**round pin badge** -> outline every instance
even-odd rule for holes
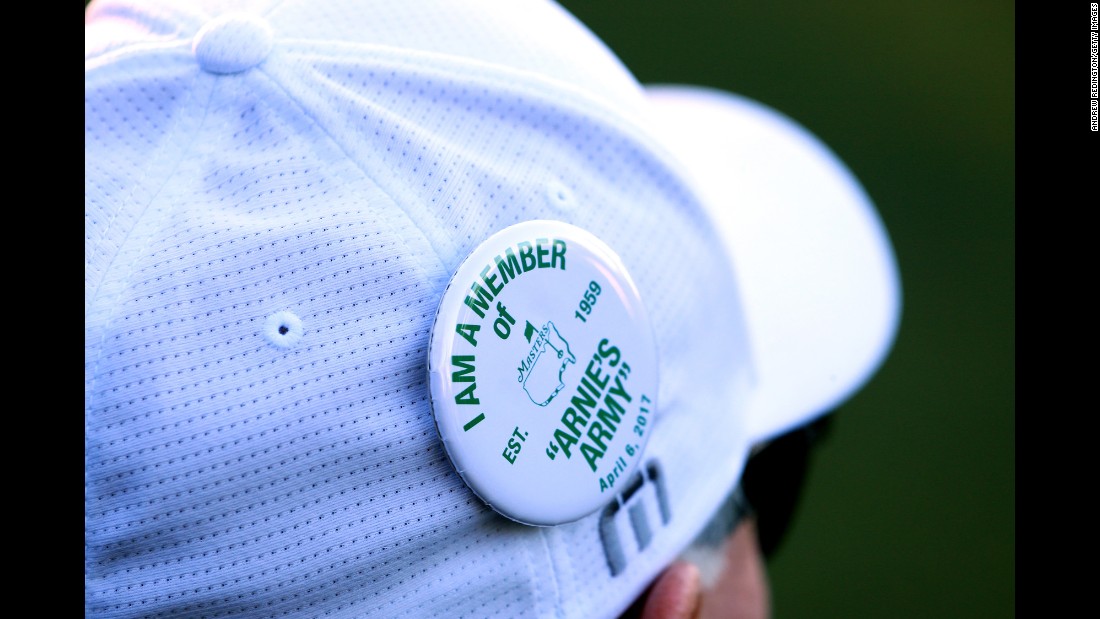
[[[658,380],[657,349],[652,327],[638,290],[618,255],[606,243],[583,229],[563,222],[536,220],[513,225],[484,240],[459,266],[441,300],[431,335],[429,369],[432,408],[441,439],[454,466],[471,489],[498,513],[524,524],[547,526],[575,521],[605,506],[621,491],[641,461],[656,413]]]

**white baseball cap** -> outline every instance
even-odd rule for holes
[[[727,93],[685,86],[643,87],[591,31],[548,1],[96,0],[86,9],[85,154],[85,575],[85,616],[208,617],[615,617],[689,544],[736,486],[750,448],[843,404],[874,373],[892,346],[900,314],[900,288],[892,247],[873,205],[846,166],[808,131],[767,106]],[[590,412],[576,407],[588,392],[596,403]]]

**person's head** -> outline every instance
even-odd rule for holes
[[[698,597],[767,604],[762,558],[775,543],[760,490],[776,477],[752,472],[762,455],[815,427],[869,378],[891,347],[901,302],[892,249],[871,203],[849,171],[812,135],[779,113],[737,95],[681,86],[643,87],[595,36],[557,5],[540,1],[165,0],[136,2],[101,0],[86,10],[85,606],[87,616],[224,617],[611,617],[650,610],[690,611]]]

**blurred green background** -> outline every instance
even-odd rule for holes
[[[849,0],[826,3],[703,1],[682,2],[569,0],[562,3],[603,39],[643,83],[678,82],[718,87],[759,100],[794,118],[820,137],[849,165],[875,202],[894,243],[903,281],[903,314],[896,346],[878,375],[842,409],[816,458],[792,530],[770,565],[776,617],[1012,617],[1015,613],[1015,5],[1011,2]]]

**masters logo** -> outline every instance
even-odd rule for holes
[[[547,321],[540,330],[536,328],[528,321],[525,330],[525,338],[533,344],[527,355],[518,366],[518,380],[531,401],[541,407],[546,407],[564,387],[563,375],[570,364],[575,364],[575,355],[570,351],[569,344],[561,335],[552,321]],[[543,362],[540,366],[539,361],[548,357],[554,360]],[[548,348],[551,355],[544,355]]]

